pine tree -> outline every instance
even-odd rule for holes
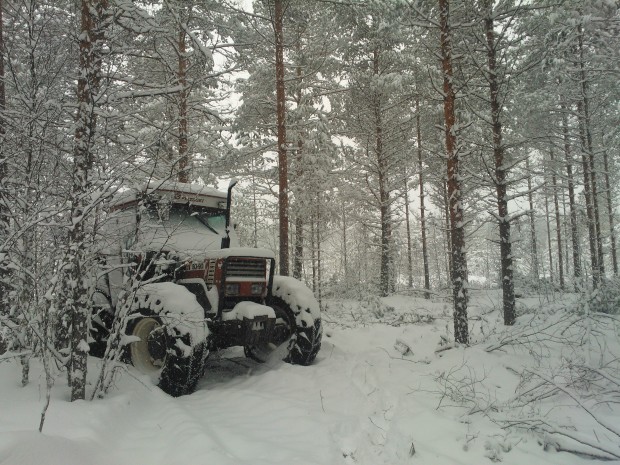
[[[5,113],[6,107],[4,52],[5,48],[4,43],[3,10],[3,2],[0,0],[0,316],[4,316],[8,314],[7,304],[8,304],[7,294],[9,289],[8,282],[8,259],[6,247],[9,231],[9,212],[7,202],[6,189],[7,175],[6,156],[4,150],[4,142],[6,131]],[[4,345],[2,334],[0,330],[0,345]]]
[[[454,323],[455,341],[464,344],[469,343],[469,335],[467,313],[467,263],[465,253],[465,238],[461,183],[460,178],[460,156],[457,143],[457,131],[455,111],[455,95],[453,83],[452,50],[452,43],[449,8],[449,0],[439,0],[440,41],[441,55],[442,61],[444,110],[446,147],[447,163],[447,191],[449,202],[452,265],[451,270],[451,277],[454,308]]]
[[[494,180],[497,194],[497,200],[501,265],[501,275],[503,295],[504,325],[514,325],[516,317],[513,272],[512,240],[510,220],[508,208],[508,172],[507,168],[508,164],[505,155],[505,146],[503,145],[502,114],[500,91],[500,79],[506,75],[500,70],[497,58],[503,37],[496,38],[494,19],[495,13],[492,0],[485,0],[483,7],[488,72],[486,78],[488,82],[489,90],[490,111],[493,137],[493,156],[495,164]]]

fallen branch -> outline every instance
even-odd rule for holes
[[[0,356],[0,362],[24,356],[30,355],[34,352],[31,350],[26,350],[15,353],[10,351]]]
[[[558,450],[587,455],[598,459],[607,460],[620,459],[620,447],[610,444],[601,443],[592,438],[573,430],[566,429],[553,424],[544,418],[532,418],[501,421],[503,429],[514,427],[531,431],[536,431],[550,435],[556,435],[561,438],[568,439],[577,443],[572,446],[568,444],[556,444],[555,446]]]

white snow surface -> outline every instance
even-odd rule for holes
[[[232,310],[223,312],[222,316],[223,320],[243,320],[244,318],[251,319],[264,316],[275,319],[275,313],[273,308],[250,301],[244,301],[237,304]]]
[[[273,289],[272,292],[274,296],[278,297],[288,304],[296,315],[296,324],[301,326],[303,321],[307,324],[302,326],[312,326],[316,318],[321,316],[320,306],[313,293],[305,284],[294,278],[285,276],[274,275]]]
[[[403,296],[367,299],[364,303],[331,299],[322,315],[325,330],[321,349],[314,364],[306,367],[283,363],[259,364],[243,357],[243,349],[236,348],[209,355],[206,372],[193,395],[171,399],[131,367],[119,375],[113,390],[104,398],[70,403],[65,374],[58,372],[42,435],[37,430],[45,400],[45,379],[39,361],[32,361],[30,384],[20,387],[21,366],[15,358],[0,362],[0,464],[5,465],[168,465],[172,464],[255,465],[472,465],[498,463],[510,465],[577,465],[594,463],[591,457],[561,451],[566,448],[585,451],[578,443],[555,434],[505,427],[504,419],[541,419],[611,450],[618,450],[618,438],[595,422],[589,414],[562,392],[519,406],[510,400],[538,383],[541,379],[522,380],[517,373],[526,369],[551,378],[561,364],[580,362],[600,363],[599,357],[619,357],[620,322],[610,317],[602,327],[592,316],[592,334],[597,333],[597,344],[570,345],[555,342],[576,332],[584,316],[564,309],[571,301],[560,296],[519,299],[517,324],[511,328],[501,326],[499,291],[471,291],[470,312],[471,347],[450,347],[452,321],[450,304]],[[612,429],[619,430],[620,409],[617,403],[597,404],[593,386],[577,399]],[[93,385],[101,362],[89,358],[89,390]],[[171,289],[169,297],[186,299]],[[519,335],[527,336],[518,343],[510,343]]]

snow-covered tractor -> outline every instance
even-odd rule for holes
[[[91,354],[99,356],[110,353],[116,328],[117,347],[122,351],[124,359],[143,372],[157,375],[159,387],[171,395],[178,396],[193,392],[203,372],[209,351],[235,346],[243,346],[246,356],[262,362],[268,357],[277,357],[294,364],[307,365],[313,362],[321,345],[322,329],[319,306],[312,293],[304,284],[292,278],[275,275],[274,252],[258,248],[241,248],[230,220],[232,182],[227,193],[194,184],[151,181],[142,186],[121,192],[113,200],[104,230],[107,243],[101,261],[103,269],[97,282],[91,328]]]

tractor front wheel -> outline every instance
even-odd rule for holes
[[[203,340],[193,345],[188,335],[181,333],[174,325],[164,323],[167,317],[154,314],[150,309],[139,309],[132,314],[130,323],[127,329],[127,335],[136,339],[128,345],[127,356],[129,362],[141,372],[148,375],[157,375],[159,379],[158,386],[165,392],[174,397],[178,397],[194,392],[197,383],[203,374],[205,360],[208,353]]]
[[[269,342],[258,346],[245,346],[245,355],[259,362],[264,362],[274,356],[281,358],[286,362],[299,365],[310,365],[314,360],[321,346],[322,326],[320,317],[314,317],[309,324],[307,318],[300,319],[293,309],[283,299],[273,296],[268,300],[267,305],[274,309],[276,316],[276,323]]]

